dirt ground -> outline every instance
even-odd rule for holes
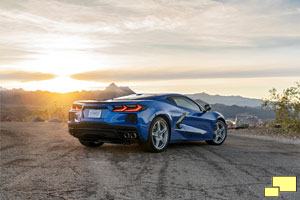
[[[257,127],[255,128],[244,129],[240,129],[234,130],[235,129],[230,130],[233,134],[237,133],[239,135],[250,135],[265,136],[269,136],[269,137],[285,139],[300,140],[300,133],[298,132],[288,131],[282,128],[278,129],[278,128]]]
[[[74,138],[68,134],[66,123],[45,123],[1,122],[0,143],[0,199],[58,199],[138,199],[222,199],[264,199],[264,187],[272,187],[272,176],[298,176],[297,192],[281,193],[279,199],[295,200],[300,198],[300,143],[253,137],[246,136],[237,132],[230,133],[225,143],[220,146],[211,146],[203,142],[188,142],[169,145],[167,151],[157,154],[144,152],[135,144],[126,146],[122,145],[105,144],[101,147],[93,148],[84,147]]]

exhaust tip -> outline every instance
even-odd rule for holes
[[[133,132],[125,132],[127,133],[123,133],[125,134],[123,135],[125,139],[133,139],[137,138],[137,133]]]
[[[136,133],[132,133],[131,136],[131,138],[136,138],[137,136],[137,134]]]
[[[124,138],[130,138],[130,133],[124,133]]]

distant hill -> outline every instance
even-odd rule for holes
[[[134,92],[128,87],[119,87],[113,83],[107,87],[103,90],[81,91],[72,92],[68,93],[57,93],[45,91],[25,91],[22,89],[15,89],[9,90],[1,88],[0,93],[1,112],[0,113],[0,121],[36,121],[39,119],[38,121],[67,121],[68,117],[68,111],[73,102],[79,100],[85,100],[89,99],[102,100],[112,99],[113,98],[133,94]]]
[[[0,86],[0,91],[6,91],[9,90],[5,88]]]
[[[256,107],[260,107],[263,101],[259,99],[242,97],[240,96],[228,96],[214,95],[210,95],[206,93],[197,93],[195,94],[188,94],[186,95],[195,100],[198,99],[200,99],[211,104],[221,104],[230,106],[234,105],[241,106]]]
[[[125,86],[120,86],[120,87],[115,84],[116,83],[111,83],[108,87],[107,86],[103,92],[103,95],[107,98],[108,96],[108,99],[114,98],[122,96],[125,96],[130,94],[134,94],[135,92],[128,87],[127,86],[123,87]]]
[[[229,105],[219,104],[211,104],[213,112],[214,110],[223,114],[225,118],[235,118],[237,114],[246,113],[252,115],[254,115],[261,119],[266,120],[274,119],[275,117],[275,113],[272,111],[267,110],[263,109],[260,107],[239,106],[235,105],[227,106]],[[199,104],[203,106],[208,103],[200,99],[196,99],[195,101]]]
[[[0,88],[0,102],[2,106],[0,119],[3,120],[9,118],[13,120],[24,121],[27,116],[42,116],[47,119],[50,119],[49,112],[55,112],[59,109],[61,109],[61,113],[67,114],[67,112],[73,102],[79,100],[93,99],[98,100],[105,100],[136,93],[128,87],[120,87],[113,83],[112,83],[103,90],[81,91],[66,93],[57,93],[45,91],[25,91],[22,89],[15,89],[9,90],[4,88]],[[274,113],[270,111],[264,110],[259,107],[261,104],[261,100],[246,98],[238,96],[230,96],[210,95],[205,93],[189,94],[188,96],[196,100],[201,105],[203,105],[207,102],[212,105],[212,110],[220,112],[227,118],[235,118],[236,115],[242,113],[246,113],[254,115],[265,120],[274,118]],[[65,119],[68,116],[60,117]]]
[[[274,119],[275,117],[275,113],[272,111],[266,110],[259,107],[251,107],[245,106],[245,107],[233,105],[231,106],[229,106],[221,104],[213,104],[212,106],[212,110],[215,111],[217,111],[223,114],[225,118],[235,118],[237,114],[244,113],[245,113],[256,116],[261,119],[266,120]]]
[[[61,105],[71,105],[73,101],[80,100],[92,99],[99,100],[105,100],[136,93],[128,87],[118,87],[116,84],[112,83],[103,90],[80,91],[65,93],[58,93],[46,91],[26,91],[22,89],[16,89],[8,90],[6,89],[0,90],[0,100],[1,104],[22,105],[28,105],[43,106],[51,104],[54,102]]]

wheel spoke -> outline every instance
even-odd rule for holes
[[[168,142],[168,135],[166,133],[163,138],[163,142],[164,144]]]
[[[167,131],[167,127],[164,127],[161,131],[162,134],[166,132]]]
[[[222,141],[225,137],[225,128],[221,133],[220,135],[222,139]]]
[[[161,131],[161,122],[159,120],[157,123],[158,130]]]
[[[215,137],[215,142],[217,142],[219,138],[219,135],[217,133]]]
[[[224,138],[224,134],[220,135],[221,140],[225,139]]]
[[[160,139],[159,137],[155,137],[155,144],[154,145],[158,148],[159,147]]]
[[[218,128],[220,131],[223,127],[222,124],[218,123]]]
[[[157,131],[153,131],[152,134],[153,136],[157,137],[159,134],[159,132]]]

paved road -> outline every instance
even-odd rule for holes
[[[300,199],[300,145],[281,143],[277,141],[264,140],[233,135],[229,135],[228,140],[221,146],[210,146],[203,142],[184,143],[170,145],[166,151],[160,154],[148,153],[141,151],[138,145],[131,145],[127,146],[106,144],[101,147],[92,149],[81,146],[76,139],[68,135],[66,124],[62,123],[1,123],[1,129],[0,164],[1,168],[0,185],[0,199],[106,199],[234,199],[264,199],[264,186],[271,186],[271,177],[275,175],[290,176],[298,176],[298,192],[292,193],[281,193],[279,199]]]

